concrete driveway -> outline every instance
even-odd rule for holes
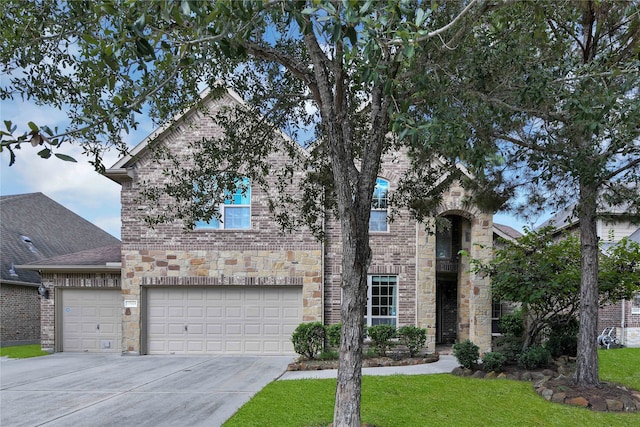
[[[3,358],[0,362],[0,425],[7,426],[203,426],[220,426],[258,391],[282,374],[294,357],[283,356],[130,356],[91,354],[58,353],[48,356],[21,360]]]

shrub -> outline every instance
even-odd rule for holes
[[[578,320],[574,317],[565,322],[559,322],[554,325],[548,335],[548,339],[545,345],[553,357],[558,357],[563,355],[572,356],[577,356],[577,336],[579,327]]]
[[[335,349],[339,349],[340,344],[341,332],[342,323],[339,323],[326,326],[326,334],[329,346]]]
[[[404,326],[399,328],[397,333],[401,343],[406,346],[408,350],[411,358],[419,351],[419,350],[423,348],[426,342],[426,330],[424,329],[413,326]]]
[[[324,325],[320,322],[315,322],[311,323],[301,323],[292,334],[292,341],[295,352],[308,359],[314,359],[319,352],[323,349],[326,333]]]
[[[499,329],[505,336],[522,337],[525,330],[522,312],[521,310],[518,310],[513,313],[503,315],[499,320]]]
[[[386,324],[381,324],[379,325],[372,326],[367,329],[367,333],[371,340],[373,348],[379,356],[386,356],[386,352],[392,344],[391,341],[396,335],[396,329],[394,326]]]
[[[521,354],[523,345],[523,341],[520,337],[510,336],[503,336],[496,338],[493,348],[497,352],[502,353],[506,360],[506,363],[516,363],[520,354]]]
[[[506,361],[506,357],[502,353],[498,352],[486,352],[482,360],[483,362],[483,370],[487,372],[495,371],[498,372],[502,370],[502,368]]]
[[[550,363],[551,359],[551,355],[549,351],[545,348],[541,346],[535,345],[528,348],[521,353],[518,359],[518,364],[522,367],[526,369],[533,369],[545,367]]]
[[[317,357],[318,360],[336,360],[339,358],[339,354],[337,351],[330,349],[326,349],[320,353]]]
[[[471,369],[475,363],[476,364],[479,357],[479,347],[467,338],[464,342],[453,344],[453,354],[456,358],[461,366],[467,369]]]

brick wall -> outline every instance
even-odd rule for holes
[[[0,341],[4,346],[12,344],[31,343],[39,342],[40,338],[40,298],[37,292],[37,287],[31,286],[21,286],[4,283],[0,285]]]

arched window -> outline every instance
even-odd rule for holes
[[[373,196],[370,220],[369,225],[369,231],[376,232],[384,232],[388,231],[387,217],[388,199],[389,182],[381,178],[377,178]]]
[[[251,202],[251,190],[249,178],[244,177],[241,182],[237,183],[235,192],[231,192],[227,190],[224,191],[224,203],[220,204],[218,208],[220,215],[220,219],[213,218],[209,221],[196,221],[195,226],[196,229],[250,229],[251,225],[250,220],[251,212],[250,208]]]

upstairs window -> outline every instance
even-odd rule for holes
[[[371,214],[369,224],[369,231],[376,232],[383,232],[388,231],[387,217],[388,199],[389,182],[381,178],[377,178],[373,196]]]
[[[217,207],[220,214],[220,219],[214,217],[209,221],[196,221],[195,225],[195,229],[250,229],[251,225],[250,222],[251,212],[250,208],[251,202],[251,191],[249,179],[245,177],[238,184],[234,192],[224,190],[224,202]]]

